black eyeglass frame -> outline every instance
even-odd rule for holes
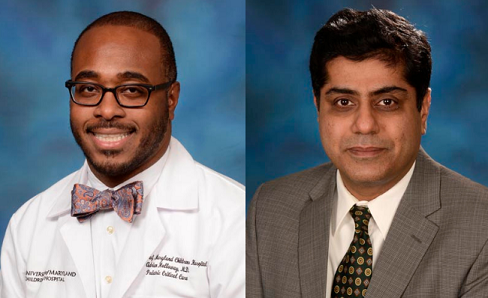
[[[65,87],[69,90],[70,98],[75,104],[83,106],[98,106],[102,101],[104,97],[105,93],[110,92],[113,94],[117,102],[121,107],[128,108],[137,108],[144,107],[148,102],[152,91],[163,90],[167,88],[172,85],[175,81],[174,80],[164,83],[156,85],[144,84],[138,83],[124,84],[116,86],[112,88],[108,88],[100,84],[91,82],[81,81],[77,81],[67,80],[65,83]],[[146,88],[148,91],[148,95],[146,100],[144,104],[133,106],[122,105],[118,98],[116,93],[116,89],[125,86],[140,86]],[[102,89],[102,94],[99,101],[93,104],[85,104],[77,102],[74,98],[72,91],[72,87],[77,84],[88,84],[97,86]]]

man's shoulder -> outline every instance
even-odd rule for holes
[[[488,210],[488,187],[480,184],[452,170],[440,165],[441,189],[441,199],[445,200],[452,198],[452,199],[462,201],[464,205],[474,203],[484,205]]]
[[[232,192],[235,192],[244,194],[246,188],[240,183],[227,176],[226,176],[195,161],[195,165],[201,172],[204,177],[207,181],[206,182],[213,186],[217,188],[223,188],[227,189]]]
[[[415,169],[416,175],[411,181],[415,194],[419,199],[415,200],[415,205],[420,211],[431,210],[438,208],[439,212],[435,212],[429,217],[433,220],[440,226],[453,224],[459,228],[461,226],[469,226],[468,231],[477,233],[484,229],[483,226],[488,225],[488,188],[444,166],[430,158],[431,157],[422,152],[417,160],[419,167]]]
[[[429,181],[432,175],[439,175],[441,195],[446,196],[457,196],[461,194],[465,197],[469,196],[470,197],[474,196],[487,197],[488,195],[488,187],[480,184],[448,168],[434,160],[423,151],[421,151],[418,160],[422,179]]]
[[[165,167],[169,169],[171,176],[165,177],[170,180],[180,181],[186,181],[189,179],[198,179],[199,188],[204,187],[210,191],[235,193],[244,195],[245,189],[243,185],[230,178],[207,167],[194,160],[190,154],[186,149],[176,138],[172,137],[170,145],[170,152],[167,163]]]
[[[440,167],[442,183],[442,186],[454,190],[460,188],[464,191],[466,190],[481,194],[488,194],[488,187],[487,187],[472,180],[446,167],[441,165]]]
[[[280,206],[294,210],[301,210],[306,202],[310,201],[310,193],[318,187],[323,185],[322,193],[325,193],[327,185],[330,185],[330,181],[335,181],[336,169],[330,162],[306,170],[284,176],[267,182],[261,185],[255,194],[253,199],[255,204],[259,205],[259,209],[268,207],[273,208]]]
[[[262,185],[268,187],[303,188],[307,188],[314,187],[320,180],[324,179],[324,176],[332,170],[335,175],[335,168],[331,162],[327,162],[318,166],[284,176],[278,178],[267,182]]]
[[[12,216],[12,220],[20,220],[23,218],[27,218],[32,219],[32,215],[39,219],[46,218],[49,213],[52,209],[57,200],[61,194],[71,191],[67,189],[68,185],[73,185],[69,183],[74,180],[79,173],[79,170],[68,175],[57,182],[45,190],[30,199],[21,206]]]
[[[244,210],[245,202],[245,187],[238,182],[195,161],[195,166],[199,174],[198,189],[201,204],[211,204],[215,207],[222,208],[227,210],[236,208]]]

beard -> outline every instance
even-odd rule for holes
[[[123,150],[105,150],[101,152],[108,158],[102,161],[96,161],[91,151],[85,142],[80,132],[81,129],[76,127],[70,119],[70,125],[74,138],[86,157],[88,163],[96,172],[109,177],[114,177],[125,176],[135,171],[141,167],[158,151],[166,133],[168,128],[168,124],[169,116],[168,107],[166,106],[164,111],[162,117],[157,117],[154,122],[149,128],[148,133],[142,137],[140,143],[135,145],[137,148],[132,157],[127,162],[114,162],[112,158],[123,152]],[[84,133],[87,134],[92,130],[96,128],[117,128],[128,131],[135,132],[136,128],[131,125],[126,125],[113,120],[109,121],[101,119],[97,123],[91,124],[85,129]]]

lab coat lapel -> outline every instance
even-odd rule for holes
[[[430,219],[435,212],[440,209],[440,175],[438,166],[422,150],[419,154],[413,176],[398,208],[379,257],[373,270],[373,274],[366,297],[401,297],[427,250],[431,244],[438,230],[438,226]]]
[[[326,289],[325,285],[327,273],[327,258],[331,212],[334,208],[336,193],[335,167],[333,167],[327,173],[313,189],[310,193],[311,202],[303,209],[300,215],[299,238],[299,245],[298,250],[299,258],[299,268],[301,292],[303,298],[325,297]]]
[[[59,218],[60,226],[60,232],[78,271],[77,273],[81,280],[85,291],[86,297],[96,297],[96,293],[95,284],[92,249],[92,245],[90,229],[90,221],[80,223],[69,215],[66,215]]]
[[[77,219],[70,216],[71,196],[71,191],[75,183],[84,183],[86,180],[86,163],[79,171],[65,178],[65,183],[59,183],[60,187],[51,189],[45,195],[53,198],[53,204],[47,218],[58,218],[58,228],[77,269],[77,274],[81,280],[87,298],[96,296],[92,250],[92,246],[90,228],[90,221],[79,223]]]
[[[109,298],[118,298],[123,296],[138,277],[142,278],[145,274],[146,263],[151,255],[159,252],[161,248],[166,231],[160,218],[160,209],[177,210],[192,210],[198,208],[198,195],[195,163],[189,154],[184,148],[176,139],[172,138],[168,152],[168,159],[164,167],[160,177],[146,199],[143,205],[143,212],[135,218],[122,253],[118,262],[115,278],[109,294]]]

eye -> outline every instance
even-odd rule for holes
[[[124,90],[122,91],[125,93],[138,93],[139,91],[140,90],[134,87],[128,87]]]
[[[90,85],[85,85],[87,86],[83,86],[79,89],[82,89],[79,91],[84,92],[93,92],[95,91],[95,87]]]
[[[379,102],[380,105],[384,105],[388,106],[393,104],[393,100],[391,99],[384,99]]]
[[[94,91],[94,87],[92,86],[83,86],[81,89],[81,91],[92,92]]]
[[[83,84],[76,87],[76,93],[81,95],[84,96],[92,96],[99,93],[100,92],[99,88],[95,85],[87,84]]]
[[[125,96],[130,97],[145,95],[147,92],[145,88],[140,86],[134,86],[125,86],[121,87],[118,91],[119,93]]]
[[[340,107],[348,107],[353,105],[353,102],[351,100],[344,98],[342,98],[337,100],[333,103],[337,106]]]
[[[398,108],[398,103],[396,100],[389,98],[386,98],[379,100],[377,104],[380,108],[388,110],[393,110]]]

